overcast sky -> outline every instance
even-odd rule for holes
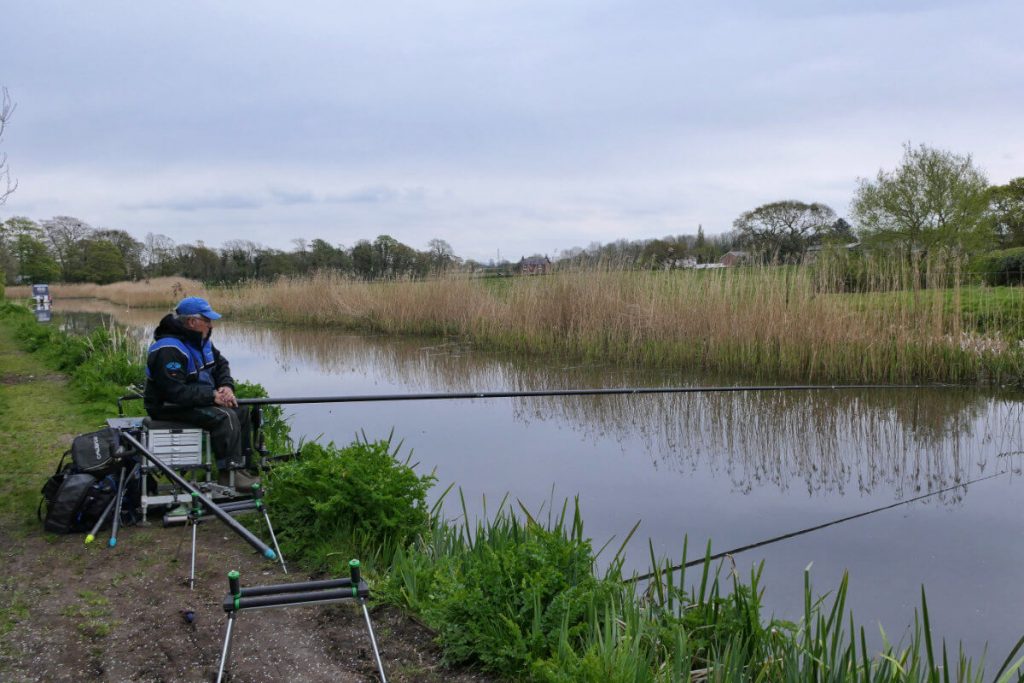
[[[383,2],[144,2],[13,0],[0,4],[0,79],[18,106],[1,144],[20,187],[0,210],[0,219],[21,214],[37,220],[71,214],[97,227],[125,229],[140,239],[150,232],[217,247],[231,238],[292,250],[292,238],[322,238],[344,246],[385,233],[421,250],[431,238],[443,238],[464,258],[510,258],[615,240],[728,230],[739,213],[780,198],[824,202],[845,216],[857,179],[897,165],[907,140],[971,155],[994,184],[1024,175],[1024,1],[789,0],[723,2],[474,0]]]

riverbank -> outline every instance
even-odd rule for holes
[[[561,272],[544,276],[489,279],[454,277],[420,281],[361,282],[327,273],[233,286],[204,288],[200,283],[169,278],[149,283],[54,286],[54,297],[96,296],[129,306],[158,305],[170,308],[184,293],[211,296],[218,310],[236,319],[318,327],[329,326],[379,333],[455,338],[480,348],[524,355],[551,356],[582,362],[603,362],[801,383],[920,382],[1017,384],[1024,375],[1024,288],[967,286],[958,273],[935,268],[935,272],[880,264],[859,275],[856,289],[837,276],[811,267],[753,268],[663,272],[608,270]]]
[[[476,528],[433,520],[412,545],[395,554],[381,550],[367,563],[376,567],[373,586],[380,588],[380,595],[419,614],[438,632],[447,657],[534,680],[677,680],[689,671],[741,673],[752,668],[773,681],[787,671],[802,681],[824,667],[838,678],[921,680],[941,666],[941,649],[930,644],[926,619],[906,650],[887,654],[905,669],[896,675],[887,660],[872,658],[866,647],[857,648],[857,629],[846,621],[842,601],[812,609],[815,594],[808,588],[804,624],[762,623],[756,576],[745,582],[729,578],[719,584],[714,572],[691,574],[687,590],[680,578],[665,572],[642,595],[627,589],[614,571],[599,578],[590,573],[595,553],[583,531],[582,518],[570,507],[545,526],[507,509]],[[350,557],[343,536],[310,551],[303,561],[330,563]],[[351,473],[342,457],[331,455],[303,460],[311,469],[301,482],[335,481],[331,477],[317,476],[320,465]],[[324,528],[339,528],[322,515],[351,497],[347,494],[330,503],[316,504],[311,524],[322,520]],[[957,680],[982,680],[976,668],[971,674],[962,669]],[[272,500],[273,509],[284,515],[285,501]],[[833,604],[840,619],[826,618]],[[306,529],[301,520],[287,528]],[[368,469],[349,481],[364,480]],[[929,662],[928,651],[934,651],[934,662]],[[312,532],[311,540],[325,540]]]
[[[109,398],[84,399],[81,387],[71,388],[68,375],[56,371],[38,355],[24,352],[15,341],[12,320],[3,316],[0,322],[0,440],[4,445],[0,478],[0,557],[4,570],[0,585],[0,679],[7,681],[100,681],[211,680],[216,673],[225,620],[219,603],[226,589],[225,572],[239,568],[246,583],[275,583],[286,577],[257,560],[245,544],[214,523],[198,529],[197,586],[193,593],[183,582],[189,571],[189,547],[182,528],[125,527],[115,548],[107,548],[105,535],[87,547],[81,534],[58,536],[44,533],[35,513],[41,487],[75,434],[94,430],[117,411]],[[252,619],[240,618],[233,663],[234,681],[372,681],[376,675],[361,612],[349,607],[337,607],[264,611]],[[371,611],[390,681],[489,681],[487,675],[444,668],[432,633],[395,608],[377,605]],[[183,619],[184,610],[196,612],[192,624]],[[310,576],[294,570],[294,581]]]

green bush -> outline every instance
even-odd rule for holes
[[[989,252],[978,258],[972,265],[972,270],[977,273],[984,282],[991,286],[1021,285],[1024,281],[1024,247],[1007,249]]]
[[[389,439],[375,442],[356,442],[344,448],[307,442],[301,449],[301,457],[278,465],[271,471],[268,483],[268,496],[282,548],[286,556],[302,560],[314,568],[340,570],[350,557],[380,555],[383,549],[403,546],[429,528],[430,513],[426,503],[426,494],[436,480],[433,474],[418,476],[408,462],[398,462]]]

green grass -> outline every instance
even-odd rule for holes
[[[106,417],[112,414],[107,404],[81,401],[63,379],[37,356],[21,353],[15,340],[14,327],[6,317],[0,320],[0,357],[3,361],[3,373],[0,385],[0,442],[5,444],[4,467],[0,468],[0,516],[14,521],[16,527],[26,531],[38,525],[35,514],[43,481],[53,473],[62,452],[68,448],[73,435],[91,430]]]

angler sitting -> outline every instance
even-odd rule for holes
[[[152,419],[195,425],[209,432],[213,451],[217,459],[219,483],[227,485],[233,470],[235,488],[249,491],[256,478],[242,470],[250,465],[252,439],[249,410],[238,405],[228,362],[210,342],[214,320],[221,318],[204,298],[188,297],[180,301],[173,314],[168,314],[160,321],[148,352],[144,398],[145,409]]]

